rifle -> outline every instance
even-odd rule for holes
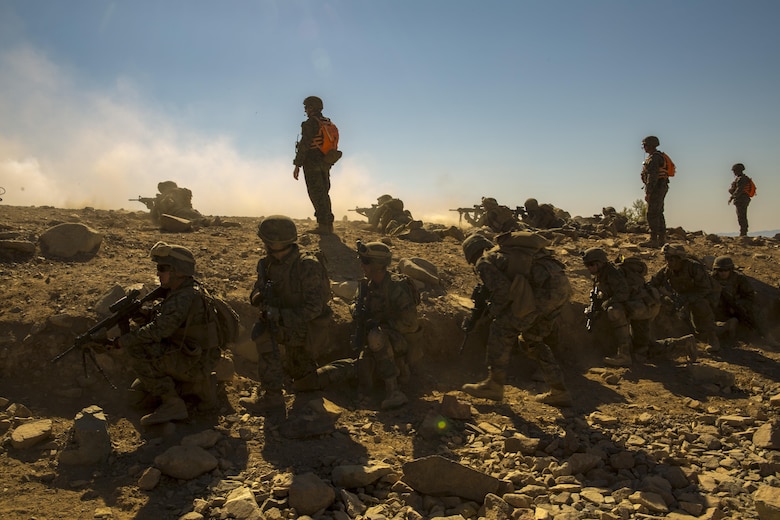
[[[589,296],[590,305],[585,309],[586,323],[586,328],[587,332],[591,332],[593,327],[593,323],[600,313],[601,311],[601,300],[595,279],[594,280]]]
[[[672,307],[673,310],[681,320],[685,321],[689,320],[687,305],[683,297],[678,292],[674,290],[667,278],[664,278],[664,283],[660,290],[662,296],[662,300]]]
[[[484,212],[483,206],[476,204],[470,208],[463,208],[449,209],[449,211],[457,211],[459,214],[459,227],[465,214],[467,217],[467,221],[472,222],[478,221],[481,216]],[[471,213],[474,213],[472,218]]]
[[[474,305],[469,316],[464,319],[461,325],[461,329],[465,332],[465,335],[459,349],[459,354],[462,354],[470,334],[473,330],[478,322],[487,310],[489,292],[484,284],[477,284],[474,288],[470,297]]]
[[[134,199],[127,199],[130,201],[137,201],[142,203],[146,205],[147,209],[152,210],[154,207],[154,203],[155,205],[156,198],[152,197],[143,197],[139,195],[139,197]]]
[[[358,354],[366,344],[368,313],[366,302],[368,280],[362,279],[359,284],[353,316],[355,327],[351,340],[353,351]]]
[[[348,211],[353,211],[365,217],[370,219],[373,214],[376,210],[378,205],[373,203],[371,207],[356,207],[353,209],[348,209]]]
[[[139,300],[140,290],[136,289],[132,290],[124,297],[110,305],[109,309],[113,314],[99,322],[85,332],[75,338],[73,345],[53,358],[50,363],[55,363],[75,349],[80,348],[82,352],[82,363],[86,379],[88,375],[86,364],[87,356],[113,389],[117,388],[110,380],[96,360],[94,350],[89,347],[89,343],[101,343],[106,342],[97,336],[100,331],[107,331],[118,325],[123,334],[129,332],[129,318],[138,311],[145,302],[161,298],[168,289],[158,287]]]

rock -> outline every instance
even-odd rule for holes
[[[487,493],[496,493],[499,487],[499,481],[495,478],[437,455],[433,455],[408,462],[403,465],[403,481],[419,493],[431,495],[453,495],[482,503]]]
[[[51,437],[53,424],[51,419],[42,419],[23,424],[14,429],[11,435],[11,441],[14,448],[19,449],[27,449]]]
[[[504,442],[504,451],[508,453],[515,453],[519,452],[525,455],[533,455],[537,450],[541,441],[540,439],[530,438],[518,433],[517,433],[512,436],[505,439]]]
[[[203,449],[196,446],[173,446],[154,459],[154,463],[165,475],[184,480],[189,480],[197,477],[204,473],[214,470],[218,464],[218,460],[212,455]]]
[[[756,510],[760,520],[780,520],[780,488],[766,485],[762,485],[753,495]]]
[[[359,282],[355,281],[335,282],[330,282],[331,290],[334,295],[348,302],[355,299],[357,293]]]
[[[644,491],[637,491],[629,496],[628,498],[632,503],[641,505],[646,507],[651,511],[658,513],[664,513],[668,512],[668,507],[661,496],[656,493]]]
[[[255,519],[259,520],[263,518],[261,512],[260,508],[256,501],[254,493],[247,487],[241,486],[231,491],[228,495],[221,509],[224,511],[226,517],[240,519]]]
[[[415,257],[403,258],[399,260],[397,267],[397,271],[413,279],[421,282],[430,287],[438,287],[440,283],[436,266],[424,259]]]
[[[210,429],[198,433],[186,436],[181,440],[181,445],[186,446],[197,446],[203,448],[211,448],[222,438],[222,434],[214,430]]]
[[[72,430],[75,447],[61,452],[59,459],[62,464],[69,465],[94,465],[106,461],[112,450],[111,441],[109,435],[107,418],[100,407],[93,405],[82,410],[76,414]]]
[[[381,478],[393,471],[391,466],[382,464],[368,466],[358,465],[343,465],[335,467],[332,472],[332,482],[334,486],[344,488],[360,488],[372,484]]]
[[[689,372],[696,383],[701,384],[713,384],[723,388],[729,388],[735,384],[735,376],[731,373],[715,366],[704,364],[691,364],[686,367]]]
[[[501,498],[489,492],[485,497],[484,503],[485,517],[488,520],[509,520],[514,508]]]
[[[21,240],[0,240],[0,252],[7,252],[27,254],[31,255],[35,253],[36,244],[32,242]]]
[[[572,475],[584,474],[599,465],[602,460],[600,456],[589,453],[574,453],[569,458],[567,462],[569,466]]]
[[[345,505],[346,511],[350,518],[356,518],[361,515],[366,511],[367,507],[360,499],[357,495],[350,492],[342,488],[339,493],[340,494],[341,502]]]
[[[289,490],[288,500],[290,507],[295,509],[299,515],[312,515],[323,509],[331,505],[335,499],[335,490],[313,473],[307,473],[300,475],[294,475]]]
[[[159,224],[161,230],[175,233],[192,231],[192,222],[187,219],[168,214],[161,214]]]
[[[93,255],[98,251],[103,239],[103,235],[83,224],[77,223],[63,223],[52,227],[47,230],[40,236],[39,241],[42,253],[46,256],[62,258],[71,258],[80,254],[86,254]]]
[[[465,420],[471,419],[472,411],[470,403],[459,400],[455,394],[448,393],[442,396],[441,405],[441,414],[452,419]]]
[[[756,430],[753,436],[752,441],[755,446],[759,448],[778,450],[780,450],[780,421],[771,421],[763,425]]]
[[[154,489],[159,483],[162,473],[158,468],[150,467],[145,470],[139,479],[137,484],[140,489],[147,491]]]

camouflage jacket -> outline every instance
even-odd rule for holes
[[[197,347],[208,348],[207,323],[206,306],[200,292],[200,287],[194,279],[190,278],[181,285],[168,293],[163,301],[153,311],[153,317],[151,321],[135,330],[123,335],[119,339],[120,347],[127,348],[138,345],[167,343],[179,348],[185,345],[193,349]]]
[[[594,282],[604,310],[611,305],[622,304],[628,301],[630,296],[630,289],[624,273],[611,262],[606,262],[594,277]]]
[[[321,113],[311,115],[306,121],[301,123],[301,139],[296,145],[296,155],[293,162],[294,166],[309,167],[328,167],[324,160],[324,156],[322,152],[314,146],[314,141],[320,130],[319,119],[323,117]]]
[[[730,194],[733,201],[737,204],[746,204],[750,202],[750,197],[747,192],[748,187],[750,184],[750,180],[748,176],[743,173],[735,177],[728,191]]]
[[[401,274],[387,272],[381,282],[376,283],[370,280],[367,285],[366,302],[367,317],[372,320],[376,320],[382,327],[397,331],[403,334],[409,334],[417,331],[419,327],[417,313],[417,295],[413,283],[409,278]]]
[[[281,261],[269,255],[260,259],[257,265],[258,276],[250,294],[250,302],[279,308],[282,326],[294,329],[304,329],[309,321],[331,314],[328,304],[331,296],[329,279],[325,268],[315,255],[311,253],[301,252],[297,244],[294,244],[291,250]],[[271,281],[271,301],[263,301],[265,285]]]
[[[476,227],[487,226],[493,231],[497,233],[512,231],[518,228],[518,224],[513,211],[506,206],[497,206],[486,210],[475,224]]]
[[[522,218],[525,224],[537,229],[548,229],[562,227],[564,223],[556,214],[553,206],[547,203],[539,205],[539,209],[532,212],[528,211],[526,216]]]
[[[645,193],[649,193],[653,191],[658,183],[668,183],[668,178],[661,176],[661,169],[665,164],[665,160],[661,152],[657,150],[647,156],[642,165],[641,179],[645,187]]]
[[[736,306],[741,307],[752,304],[755,299],[755,292],[747,276],[736,271],[732,271],[727,279],[722,279],[713,275],[713,279],[718,282],[721,288],[721,301],[732,307]]]
[[[661,290],[670,288],[680,296],[687,303],[702,299],[717,300],[721,288],[711,277],[702,263],[690,257],[685,257],[681,267],[677,272],[673,271],[667,266],[660,269],[650,280],[651,285]]]

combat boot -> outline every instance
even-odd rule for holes
[[[183,399],[174,393],[162,395],[162,404],[153,412],[142,417],[140,421],[141,425],[146,426],[158,424],[178,420],[184,420],[188,418],[188,413],[186,405]]]
[[[396,378],[390,378],[385,380],[386,392],[386,398],[381,403],[381,409],[385,410],[397,408],[407,403],[408,399],[405,394],[398,389],[397,381]]]
[[[463,384],[462,391],[475,397],[499,401],[503,400],[505,376],[503,372],[495,371],[491,370],[487,378],[481,382],[470,384]]]
[[[735,338],[738,325],[738,318],[733,317],[724,322],[716,322],[717,331],[719,335],[725,339],[733,339]]]
[[[297,379],[293,381],[293,388],[295,392],[299,392],[314,391],[322,389],[323,386],[320,380],[319,370],[314,371],[301,378]]]
[[[140,379],[135,379],[130,387],[126,392],[127,402],[129,406],[139,410],[146,410],[153,409],[160,404],[159,398],[149,393],[144,386]]]
[[[277,411],[286,410],[285,401],[283,395],[282,390],[267,390],[263,392],[256,388],[250,396],[239,398],[239,404],[249,411],[255,414],[261,414],[273,411]]]
[[[630,367],[632,364],[632,359],[629,350],[628,346],[621,346],[615,356],[608,356],[604,358],[604,363],[609,366],[614,367]]]
[[[539,394],[534,397],[535,401],[559,408],[572,406],[572,400],[571,395],[565,387],[551,387],[550,391],[542,394]]]
[[[705,348],[706,353],[716,353],[721,350],[720,346],[720,342],[714,329],[709,335],[707,343],[709,344]]]

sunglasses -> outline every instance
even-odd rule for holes
[[[366,257],[359,257],[361,262],[363,265],[367,265],[371,263],[371,259]]]
[[[157,272],[169,272],[172,270],[172,266],[168,264],[158,264],[157,267]]]

